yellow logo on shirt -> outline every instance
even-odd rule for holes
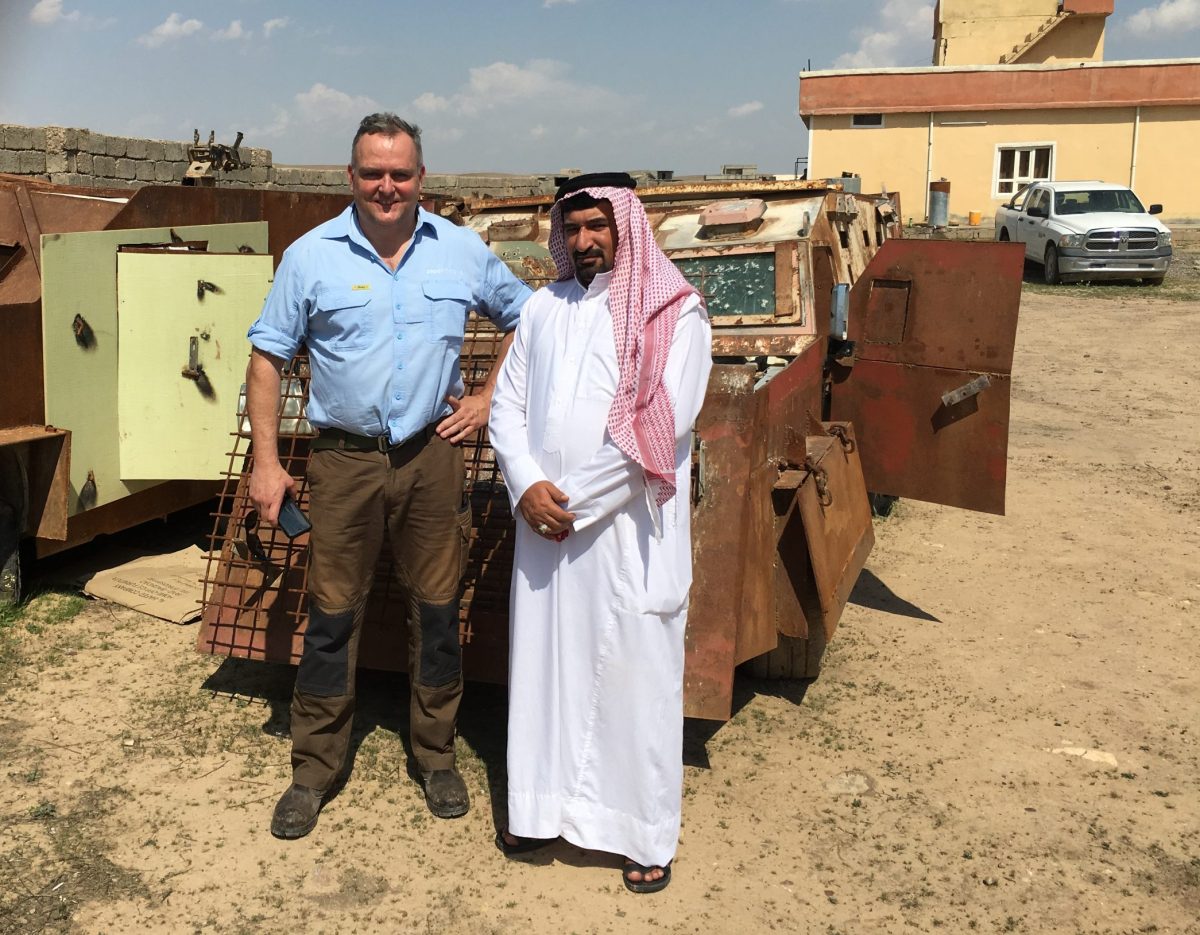
[[[352,291],[370,291],[370,284],[357,284],[351,286]]]

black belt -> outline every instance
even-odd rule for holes
[[[373,436],[359,435],[335,428],[319,428],[319,435],[311,444],[311,450],[320,450],[333,448],[344,450],[390,452],[412,445],[424,445],[435,433],[435,424],[430,423],[400,443],[391,444],[387,435]]]

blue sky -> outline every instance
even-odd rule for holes
[[[428,170],[534,172],[607,168],[672,169],[679,173],[717,172],[723,163],[752,163],[767,171],[789,171],[806,146],[803,124],[797,116],[798,74],[810,60],[813,69],[927,64],[932,49],[932,0],[654,0],[478,0],[329,2],[325,0],[213,0],[186,6],[175,0],[0,0],[0,122],[85,127],[106,133],[182,140],[214,128],[223,143],[243,129],[247,145],[270,148],[278,164],[342,164],[358,118],[376,109],[392,109],[423,126]],[[1107,33],[1106,59],[1200,57],[1200,0],[1118,0]]]

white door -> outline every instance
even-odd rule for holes
[[[123,479],[217,479],[227,469],[237,423],[237,404],[249,354],[246,332],[260,312],[274,275],[271,255],[239,254],[170,253],[156,252],[125,252],[118,255],[118,399],[120,466]]]

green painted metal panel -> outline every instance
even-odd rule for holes
[[[683,274],[704,295],[709,314],[714,316],[769,315],[776,309],[775,257],[773,253],[742,253],[686,258],[677,258],[673,261]]]
[[[69,508],[71,515],[124,498],[157,482],[124,480],[120,473],[117,395],[118,391],[117,250],[122,245],[170,242],[172,227],[43,235],[41,240],[44,379],[46,422],[72,431],[72,447]],[[173,233],[186,240],[207,240],[210,251],[235,252],[244,244],[260,254],[267,254],[267,225],[264,221],[220,225],[176,226]],[[72,327],[77,313],[88,325],[92,338],[89,345],[78,340]]]
[[[247,361],[246,332],[261,310],[272,281],[273,265],[270,255],[219,255],[196,253],[124,253],[118,255],[118,328],[119,342],[118,401],[121,475],[125,479],[217,479],[228,465],[231,437],[237,426],[237,403]]]

